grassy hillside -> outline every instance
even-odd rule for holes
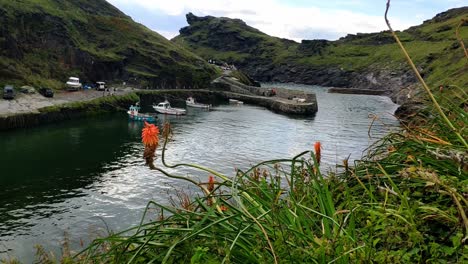
[[[0,0],[0,23],[2,27],[0,34],[0,84],[9,83],[40,85],[49,85],[59,89],[69,76],[78,76],[85,81],[112,80],[120,80],[153,87],[203,86],[214,76],[215,70],[200,58],[188,51],[175,45],[158,34],[137,23],[104,0],[42,0],[20,1]]]
[[[292,81],[305,83],[347,87],[387,88],[397,89],[415,82],[411,75],[407,74],[409,69],[400,50],[389,32],[349,35],[336,41],[316,40],[305,40],[300,43],[269,36],[247,25],[240,20],[210,17],[197,17],[192,14],[187,14],[189,26],[180,30],[180,35],[173,39],[174,42],[191,50],[206,59],[222,60],[235,65],[262,81]],[[455,36],[455,28],[463,18],[468,19],[468,7],[449,10],[420,25],[398,33],[413,58],[432,85],[450,84],[468,87],[467,63],[463,56],[463,52]],[[468,26],[466,22],[461,28],[460,34],[463,39],[468,40]]]

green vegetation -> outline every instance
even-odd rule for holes
[[[135,93],[128,93],[130,94],[115,96],[106,96],[98,98],[88,101],[81,101],[51,106],[40,108],[38,112],[45,113],[52,113],[72,111],[83,113],[96,115],[111,110],[115,110],[115,108],[119,108],[128,109],[124,106],[127,106],[129,102],[133,103],[139,101],[139,96]]]
[[[2,27],[0,38],[0,85],[10,83],[18,85],[48,86],[54,88],[62,88],[69,76],[76,76],[87,82],[103,80],[114,81],[126,81],[133,84],[154,86],[158,83],[165,83],[168,88],[181,84],[195,86],[205,86],[216,74],[215,70],[203,60],[185,49],[178,47],[160,35],[137,23],[104,0],[54,1],[50,0],[18,1],[0,0],[0,23]],[[187,75],[196,77],[187,79]]]
[[[253,80],[247,75],[243,72],[239,70],[232,70],[229,75],[232,77],[236,78],[240,83],[251,86],[255,86],[254,80]]]

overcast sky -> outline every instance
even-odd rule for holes
[[[258,29],[270,35],[300,41],[304,39],[324,39],[335,40],[349,33],[357,33],[378,32],[387,29],[383,17],[385,9],[386,0],[106,0],[140,23],[170,39],[178,34],[178,30],[187,25],[185,14],[191,12],[198,16],[211,15],[242,19],[249,25]],[[468,5],[468,0],[393,0],[389,15],[392,26],[396,29],[405,29],[411,26],[417,25],[441,12],[451,8],[464,6]]]

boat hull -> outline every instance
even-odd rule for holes
[[[231,104],[235,104],[239,105],[243,104],[243,102],[239,100],[235,99],[229,99],[229,103]]]
[[[211,105],[196,103],[185,102],[187,103],[185,104],[189,107],[198,108],[206,109],[210,109],[211,107]]]
[[[184,115],[186,114],[186,110],[184,109],[172,108],[168,109],[164,109],[153,106],[154,110],[159,113],[163,114],[174,115]]]
[[[151,115],[143,114],[137,113],[139,114],[133,114],[129,111],[127,112],[129,119],[137,121],[155,122],[156,121],[156,117]]]

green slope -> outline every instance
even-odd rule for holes
[[[216,75],[215,70],[202,59],[188,51],[175,45],[158,34],[137,23],[104,0],[34,0],[22,1],[0,0],[0,22],[2,26],[0,34],[0,84],[11,82],[20,84],[49,85],[59,88],[70,75],[81,77],[85,82],[102,80],[115,81],[124,81],[150,87],[200,87],[205,85]]]
[[[176,37],[172,41],[191,50],[206,59],[221,60],[236,66],[261,81],[294,82],[332,86],[385,89],[395,91],[415,82],[400,50],[389,32],[349,35],[336,41],[316,40],[305,40],[300,43],[269,36],[237,19],[209,17],[197,17],[192,14],[187,14],[189,26],[180,30],[180,35]],[[468,6],[444,12],[418,26],[413,27],[403,32],[398,32],[408,51],[431,85],[450,84],[468,87],[467,61],[463,56],[463,52],[455,37],[455,28],[463,18],[468,19]],[[463,39],[468,40],[468,30],[466,22],[460,32]]]

